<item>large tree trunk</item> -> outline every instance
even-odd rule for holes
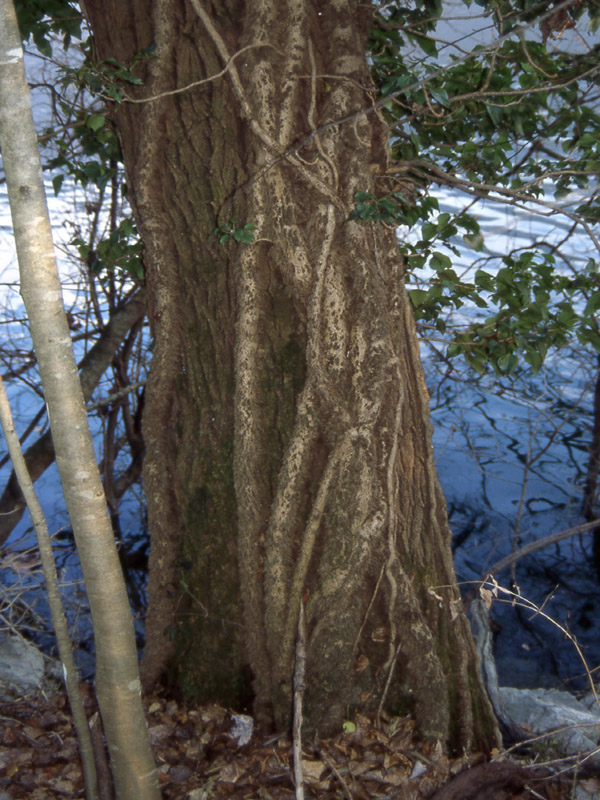
[[[354,708],[377,707],[383,696],[388,707],[413,713],[423,736],[458,746],[490,746],[495,740],[493,717],[477,676],[475,653],[454,578],[444,500],[435,475],[426,391],[394,230],[349,220],[357,190],[376,191],[387,166],[387,131],[374,110],[365,50],[371,15],[364,3],[299,0],[169,0],[159,3],[87,0],[86,6],[100,57],[113,56],[126,63],[142,48],[157,44],[136,103],[123,103],[115,112],[138,221],[146,246],[155,349],[146,410],[147,459],[145,481],[152,538],[145,675],[150,682],[166,669],[189,694],[241,703],[244,667],[250,667],[256,714],[280,727],[289,724],[296,621],[302,597],[308,597],[307,715],[322,734],[335,730]],[[235,219],[257,225],[255,244],[221,243],[211,232]]]

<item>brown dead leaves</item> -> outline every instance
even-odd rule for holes
[[[161,696],[154,696],[147,701],[147,719],[150,738],[157,763],[159,780],[164,800],[294,800],[291,758],[291,741],[285,736],[273,737],[256,731],[248,744],[240,746],[235,736],[232,714],[219,706],[192,707]],[[366,717],[357,714],[334,739],[303,741],[303,768],[306,796],[320,800],[420,800],[431,796],[452,777],[484,759],[447,760],[439,746],[418,745],[414,739],[414,723],[409,719],[383,716],[380,730]],[[0,797],[7,796],[16,800],[48,800],[83,797],[83,786],[74,732],[64,697],[57,696],[50,699],[31,699],[0,705]],[[89,716],[95,711],[93,699],[88,691],[87,703]]]

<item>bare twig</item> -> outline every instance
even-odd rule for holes
[[[303,775],[301,730],[303,718],[302,710],[303,696],[305,688],[306,642],[304,599],[301,599],[298,617],[297,639],[296,646],[296,657],[293,682],[294,686],[293,748],[294,779],[296,800],[304,800],[304,786]]]
[[[376,715],[376,723],[377,727],[380,727],[380,719],[391,682],[392,677],[394,673],[395,667],[400,650],[402,642],[400,642],[395,650],[393,658],[389,666],[387,678],[378,707]]]
[[[101,398],[97,401],[87,405],[88,412],[107,406],[112,404],[138,389],[144,387],[147,381],[143,380],[134,382],[115,391]]]
[[[94,755],[98,777],[98,792],[99,796],[98,800],[114,800],[113,784],[106,753],[101,719],[97,710],[90,719],[89,724],[92,742],[94,749]]]
[[[535,437],[537,424],[532,431],[530,428],[530,432],[527,456],[523,465],[523,478],[512,539],[512,553],[516,552],[518,542],[521,531],[521,526],[527,495],[527,491],[532,464],[535,460],[532,451],[533,444]],[[511,566],[511,579],[513,584],[516,584],[516,561]]]
[[[599,525],[598,520],[594,520],[556,533],[530,543],[520,548],[494,564],[486,570],[485,575],[481,575],[483,580],[488,575],[495,575],[515,562],[525,556],[542,548],[559,542],[572,536],[593,530]]]
[[[124,97],[124,102],[133,103],[148,103],[166,97],[182,93],[194,88],[213,81],[225,75],[232,67],[235,59],[248,50],[263,47],[269,47],[278,51],[278,49],[268,42],[258,42],[260,43],[250,44],[242,48],[230,56],[227,60],[225,67],[219,72],[206,78],[192,82],[182,87],[171,90],[161,92],[155,95],[143,98],[132,98],[128,96]]]
[[[560,630],[563,634],[571,643],[575,649],[582,664],[593,696],[597,706],[600,707],[600,700],[598,696],[594,680],[584,655],[576,638],[566,627],[558,622],[535,603],[517,592],[503,587],[492,577],[485,582],[484,586],[488,593],[500,601],[510,603],[515,606],[534,612],[534,616],[540,616]],[[504,599],[498,595],[505,595]],[[481,591],[484,591],[483,586]]]
[[[347,800],[353,800],[352,794],[346,782],[333,762],[325,753],[321,753],[321,757],[324,762],[332,772],[338,780],[342,788],[343,793]]]

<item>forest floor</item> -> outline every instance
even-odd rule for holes
[[[368,718],[359,716],[333,739],[303,742],[303,768],[306,798],[323,800],[508,800],[585,798],[600,798],[600,780],[592,775],[586,777],[564,774],[559,777],[502,759],[486,764],[483,756],[450,760],[440,752],[416,743],[411,719],[384,717],[377,728]],[[262,736],[256,730],[247,744],[240,744],[235,731],[235,715],[218,706],[195,707],[158,695],[146,699],[148,729],[158,767],[159,780],[164,800],[295,800],[291,741],[285,736]],[[65,696],[60,694],[46,698],[39,697],[0,702],[0,800],[48,800],[85,797],[74,729]],[[112,788],[101,780],[102,800],[112,800]],[[87,713],[92,716],[95,710],[91,690],[86,691]]]

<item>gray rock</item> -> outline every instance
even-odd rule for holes
[[[595,687],[595,693],[590,690],[586,692],[579,698],[581,703],[591,712],[600,714],[600,685]]]
[[[51,662],[36,646],[19,636],[9,634],[0,636],[0,697],[8,700],[38,692],[49,693],[56,691],[57,685],[56,671]]]
[[[512,720],[529,734],[538,735],[552,732],[547,741],[555,742],[559,750],[565,755],[575,755],[582,754],[595,750],[600,736],[600,713],[598,709],[589,710],[584,704],[567,692],[554,689],[520,689],[501,687],[500,692],[504,707]],[[596,761],[600,761],[600,753],[591,757]]]
[[[580,783],[574,787],[573,796],[573,800],[599,800],[600,796],[597,790],[592,788],[588,790],[585,787],[588,782]]]

